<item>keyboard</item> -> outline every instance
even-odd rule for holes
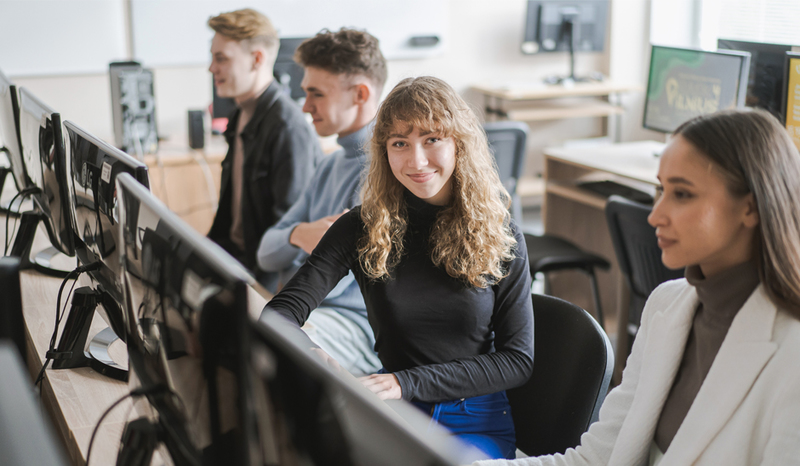
[[[619,195],[628,199],[645,204],[652,204],[654,199],[651,195],[635,188],[608,180],[601,180],[599,181],[593,181],[578,183],[577,186],[603,196],[608,197],[612,195]]]

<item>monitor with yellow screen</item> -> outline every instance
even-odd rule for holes
[[[785,126],[789,134],[800,151],[800,53],[787,52],[784,69],[785,83],[783,98],[783,110],[782,114]]]

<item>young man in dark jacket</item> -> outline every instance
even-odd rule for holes
[[[310,178],[321,155],[318,139],[299,108],[273,79],[273,68],[279,44],[278,34],[267,17],[251,9],[242,9],[210,18],[208,24],[215,32],[211,47],[212,60],[210,68],[219,97],[232,97],[237,105],[224,134],[229,146],[228,154],[222,163],[221,189],[218,210],[208,236],[255,273],[260,282],[274,292],[278,275],[259,271],[256,262],[256,252],[261,237],[266,230],[277,222],[298,198]]]

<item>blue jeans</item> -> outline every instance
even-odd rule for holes
[[[477,448],[493,459],[505,458],[510,459],[515,458],[515,431],[509,403],[505,391],[501,391],[493,394],[437,403],[411,402],[416,406],[431,416],[432,421],[445,427],[461,440]]]

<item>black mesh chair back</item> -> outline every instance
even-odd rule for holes
[[[511,212],[514,218],[519,222],[522,214],[520,200],[517,191],[518,180],[522,175],[525,160],[528,125],[522,122],[512,121],[501,121],[497,122],[488,122],[483,125],[486,133],[490,149],[495,157],[500,179],[512,197],[512,207]]]
[[[631,346],[639,325],[644,304],[652,291],[662,282],[683,276],[683,270],[671,270],[665,267],[661,260],[661,251],[658,246],[654,227],[648,224],[647,218],[652,209],[651,206],[639,203],[620,196],[610,196],[606,205],[605,211],[610,234],[620,269],[628,285],[631,294],[628,321],[629,348]]]
[[[614,366],[613,350],[606,334],[594,318],[578,306],[556,297],[533,294],[534,318],[534,364],[532,377],[523,385],[507,391],[516,430],[516,447],[529,456],[560,453],[579,444],[580,437],[597,418],[600,407],[608,390]]]

